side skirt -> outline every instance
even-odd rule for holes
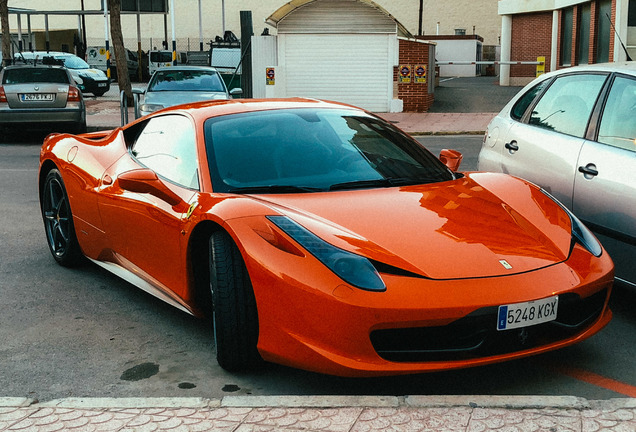
[[[114,263],[94,260],[95,259],[87,258],[92,262],[117,276],[126,281],[161,300],[191,315],[195,315],[192,310],[180,301],[168,294],[172,291],[165,287],[160,288],[120,265]]]

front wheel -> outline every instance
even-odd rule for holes
[[[247,269],[238,248],[229,235],[223,231],[219,231],[212,234],[209,244],[210,250],[210,287],[212,295],[214,314],[214,330],[218,363],[223,369],[234,372],[253,368],[262,361],[257,349],[258,335],[258,318],[255,297]]]
[[[51,252],[55,260],[62,266],[71,267],[80,264],[83,256],[75,232],[72,215],[67,193],[60,173],[57,169],[53,169],[47,175],[41,192],[42,200],[42,213],[47,241]]]

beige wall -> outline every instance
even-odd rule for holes
[[[472,34],[475,25],[475,32],[484,38],[484,43],[488,45],[499,45],[500,26],[501,21],[497,11],[497,0],[462,0],[440,1],[424,0],[423,29],[425,34],[436,34],[438,21],[440,28],[440,34],[454,34],[455,28],[465,28],[467,34]],[[225,0],[225,21],[227,30],[231,30],[240,38],[240,21],[239,10],[252,10],[254,34],[260,34],[266,26],[272,33],[276,33],[274,29],[264,23],[265,19],[289,0]],[[199,49],[199,27],[198,10],[199,0],[174,0],[176,13],[175,18],[176,37],[180,49],[185,49],[189,39],[191,49]],[[412,33],[417,35],[418,27],[419,0],[375,0],[377,4],[384,8]],[[203,20],[203,39],[204,43],[222,33],[222,0],[201,0]],[[54,2],[50,0],[7,0],[10,7],[40,10],[80,10],[81,0],[65,0]],[[160,46],[164,35],[164,16],[142,16],[141,21],[142,47],[148,50],[151,39],[154,46]],[[89,44],[104,43],[104,27],[103,16],[86,16],[87,37]],[[122,16],[122,25],[127,46],[134,49],[137,43],[136,18],[132,16]],[[49,15],[49,29],[78,29],[78,16],[65,16]],[[45,29],[44,16],[38,15],[31,18],[32,29]],[[98,10],[101,0],[84,0],[85,10]],[[10,25],[13,32],[17,30],[17,19],[12,15]],[[23,33],[27,28],[26,17],[22,16]],[[168,40],[171,40],[170,20],[168,16]]]

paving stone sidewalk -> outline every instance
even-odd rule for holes
[[[586,432],[601,431],[636,432],[636,399],[616,399],[604,401],[591,401],[574,397],[441,396],[375,397],[307,396],[229,396],[222,399],[181,398],[65,399],[41,403],[21,398],[0,398],[0,431],[49,431],[66,430],[89,431],[229,431],[233,432],[262,431],[312,431],[345,432],[380,431],[543,431],[547,432],[566,431]]]
[[[423,134],[483,134],[488,124],[497,113],[380,113],[379,116],[395,124],[404,131],[414,135]],[[89,131],[112,129],[121,125],[121,115],[119,102],[110,100],[87,100],[87,124]],[[133,110],[129,108],[129,121],[135,120]]]

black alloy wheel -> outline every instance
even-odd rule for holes
[[[64,183],[58,170],[54,169],[47,174],[41,194],[42,198],[42,213],[48,245],[55,260],[61,265],[69,267],[79,264],[82,260],[82,254],[76,237],[72,215]]]

